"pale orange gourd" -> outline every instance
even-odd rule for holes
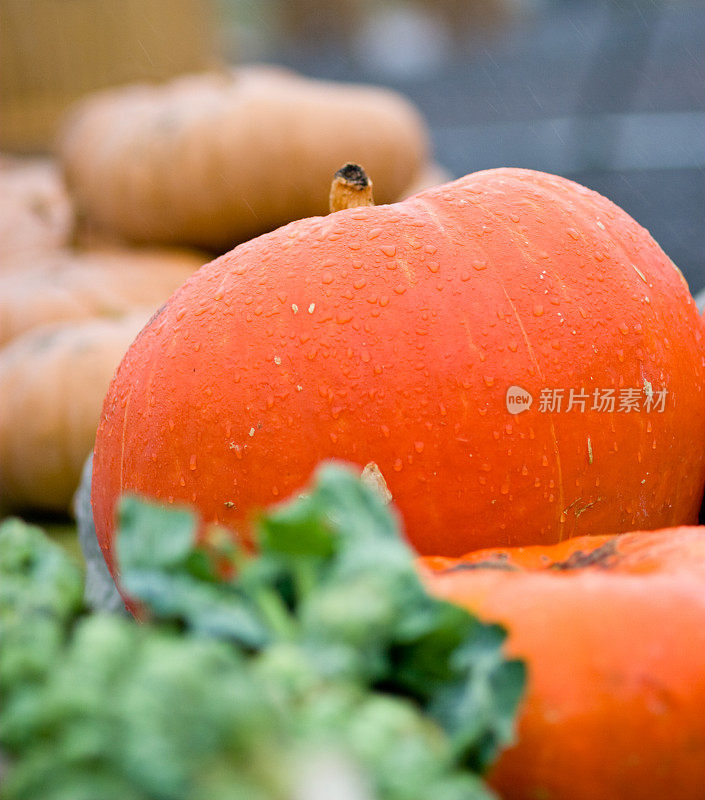
[[[38,326],[18,336],[0,350],[0,511],[41,510],[66,513],[79,483],[82,467],[92,448],[103,398],[117,365],[133,339],[152,313],[152,309],[133,310],[131,314],[115,319],[82,319]]]
[[[66,246],[72,237],[74,225],[74,212],[57,167],[50,159],[24,159],[0,154],[0,274],[11,268],[14,258],[27,257]]]
[[[0,346],[39,325],[92,318],[116,319],[138,308],[156,309],[206,261],[206,257],[195,252],[153,248],[130,249],[113,247],[109,248],[73,251],[66,249],[49,250],[30,256],[16,256],[6,260],[7,271],[0,273]]]
[[[61,162],[79,214],[91,225],[133,241],[194,245],[222,253],[234,245],[290,221],[325,212],[330,175],[348,158],[362,163],[374,174],[378,202],[395,201],[417,176],[427,159],[428,133],[419,112],[404,98],[387,89],[310,80],[280,68],[250,66],[224,72],[185,76],[164,85],[133,85],[98,93],[81,102],[67,120],[60,147]]]

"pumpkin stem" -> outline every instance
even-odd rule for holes
[[[331,186],[329,201],[329,207],[331,213],[346,209],[374,205],[372,190],[372,183],[362,166],[352,163],[347,163],[335,173]]]

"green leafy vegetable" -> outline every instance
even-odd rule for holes
[[[60,650],[64,637],[64,627],[82,608],[83,581],[80,569],[70,561],[61,548],[47,539],[40,529],[23,523],[14,518],[0,523],[0,709],[6,690],[10,687],[30,685],[44,677]]]
[[[345,467],[329,463],[319,470],[310,493],[263,515],[256,525],[257,556],[246,554],[224,531],[213,527],[197,542],[198,520],[188,511],[161,508],[129,496],[123,500],[116,554],[122,588],[140,608],[143,624],[81,610],[81,575],[38,531],[13,520],[0,528],[0,742],[7,771],[0,796],[6,800],[232,800],[293,800],[309,793],[307,781],[323,781],[326,797],[346,793],[360,800],[478,800],[492,796],[479,776],[511,739],[513,718],[524,683],[523,664],[503,658],[504,631],[426,593],[390,508]]]

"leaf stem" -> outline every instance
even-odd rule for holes
[[[279,595],[273,590],[266,588],[257,588],[252,594],[260,613],[271,630],[275,633],[279,639],[292,641],[295,637],[297,625],[294,618],[290,613]]]
[[[300,607],[306,599],[316,588],[319,582],[319,577],[317,573],[316,566],[310,558],[298,558],[295,562],[293,571],[295,583],[297,606]]]

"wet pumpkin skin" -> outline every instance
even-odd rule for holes
[[[628,797],[643,800],[698,800],[705,782],[705,533],[701,527],[607,536],[581,537],[550,547],[506,548],[474,552],[460,559],[427,558],[420,561],[430,591],[508,626],[508,651],[527,660],[528,690],[519,714],[517,743],[502,754],[489,779],[504,800],[623,800]]]
[[[693,523],[705,483],[705,349],[702,323],[682,276],[644,229],[607,199],[564,179],[526,170],[498,169],[474,174],[393,205],[351,209],[294,223],[242,245],[198,271],[157,314],[128,351],[108,394],[96,442],[92,500],[99,539],[109,561],[115,503],[122,492],[133,491],[169,502],[194,504],[206,520],[243,530],[253,511],[300,490],[319,461],[329,457],[378,466],[404,519],[408,538],[422,554],[456,555],[478,547],[555,542],[573,535]],[[644,387],[668,389],[664,413],[597,413],[540,413],[541,388],[612,389]],[[507,412],[504,393],[513,384],[532,392],[534,406],[516,417]]]

